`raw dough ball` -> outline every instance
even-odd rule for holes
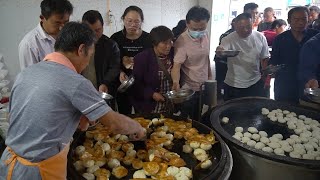
[[[284,150],[281,148],[276,148],[274,151],[275,154],[280,155],[284,155]]]
[[[256,142],[252,140],[249,140],[247,143],[248,146],[254,147],[256,144]]]
[[[267,108],[262,108],[261,111],[263,115],[268,115],[269,111]]]
[[[85,151],[85,147],[83,146],[77,146],[75,150],[76,154],[79,156],[81,156]]]
[[[229,118],[227,117],[223,117],[222,120],[223,123],[226,124],[229,122]]]
[[[303,154],[302,157],[303,159],[314,160],[315,158],[313,155],[309,154]]]
[[[283,135],[281,134],[275,134],[271,137],[275,137],[281,140],[283,139]]]
[[[277,142],[281,141],[277,138],[273,136],[274,137],[271,137],[269,138],[270,142]]]
[[[248,132],[246,132],[242,135],[245,137],[251,138],[252,136],[252,134]]]
[[[274,149],[279,148],[282,146],[278,143],[276,142],[272,142],[267,145],[272,148]]]
[[[273,152],[273,149],[269,147],[263,147],[262,150],[263,151],[271,153]]]
[[[289,153],[289,156],[293,158],[301,158],[301,155],[298,153],[294,151],[293,151]]]
[[[288,114],[291,113],[287,110],[283,110],[283,114]]]
[[[93,166],[92,166],[88,168],[87,167],[87,172],[92,174],[99,169],[99,166],[95,165]]]
[[[259,141],[260,139],[260,135],[258,134],[253,134],[251,138],[256,141]]]
[[[251,139],[248,137],[243,137],[241,140],[241,142],[246,143]]]
[[[210,167],[212,165],[212,161],[208,159],[209,160],[205,160],[205,161],[200,164],[202,165],[200,165],[202,169],[206,169]]]
[[[191,143],[190,141],[190,147],[193,147],[191,148],[195,149],[200,147],[200,143],[196,141],[192,141]]]
[[[147,178],[147,177],[144,170],[142,169],[140,170],[138,170],[134,172],[133,177],[134,178]]]
[[[250,133],[258,133],[258,130],[254,127],[249,127],[248,130]]]
[[[241,132],[240,132],[236,132],[235,135],[241,137],[242,139],[243,135]]]
[[[292,152],[293,151],[293,147],[289,145],[285,145],[281,147],[285,152]]]
[[[277,121],[277,117],[273,116],[269,119],[274,122]]]
[[[282,117],[278,117],[278,122],[281,123],[286,123],[286,120]]]
[[[243,132],[243,128],[241,127],[236,127],[235,130],[235,132],[238,132],[242,133]]]
[[[305,115],[299,115],[298,118],[303,120],[307,118],[306,117]]]
[[[188,144],[184,145],[183,146],[183,152],[187,153],[191,153],[193,150],[194,149],[189,146],[191,145],[186,145]],[[241,141],[241,138],[240,139]]]
[[[167,172],[169,176],[170,175],[174,176],[179,173],[179,168],[178,168],[174,166],[171,166],[167,168]]]
[[[212,145],[208,143],[201,143],[200,148],[206,150],[207,151],[211,149],[212,147]]]
[[[301,129],[294,129],[294,132],[299,135],[304,131]]]
[[[314,150],[314,146],[310,144],[304,144],[305,149],[308,151]]]
[[[270,142],[269,138],[265,137],[261,137],[260,139],[260,143],[261,142],[265,144],[268,144]]]
[[[289,123],[288,128],[294,130],[292,129],[296,129],[296,125],[294,124],[290,124]]]
[[[264,131],[259,131],[259,135],[262,137],[267,137],[269,135]]]
[[[240,141],[241,141],[242,138],[240,136],[234,135],[232,137]]]
[[[91,173],[83,173],[82,176],[84,178],[87,180],[95,180],[95,176]]]
[[[261,149],[265,147],[265,144],[261,142],[259,142],[255,144],[255,148],[257,149]]]

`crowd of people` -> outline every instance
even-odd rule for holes
[[[168,90],[191,89],[196,92],[193,97],[179,108],[182,115],[195,119],[199,117],[199,104],[201,85],[208,80],[213,80],[209,55],[209,38],[207,28],[210,17],[209,11],[204,7],[194,6],[187,12],[185,20],[180,20],[177,26],[171,30],[163,24],[153,28],[149,33],[143,30],[144,14],[138,6],[128,6],[121,17],[124,25],[123,29],[109,37],[103,34],[104,20],[97,10],[89,10],[83,14],[82,22],[68,22],[73,10],[72,4],[67,0],[42,0],[41,5],[40,23],[22,39],[19,45],[19,59],[22,72],[17,77],[12,89],[9,109],[10,113],[9,120],[10,124],[6,141],[7,148],[2,155],[0,165],[0,174],[7,179],[66,179],[67,154],[70,142],[76,129],[86,130],[89,124],[98,120],[114,133],[126,134],[137,140],[145,137],[145,131],[137,122],[122,114],[130,114],[133,108],[136,113],[164,113],[168,111],[169,104],[164,95]],[[250,96],[268,97],[271,75],[261,73],[269,66],[284,64],[283,70],[275,74],[275,100],[293,103],[306,102],[302,93],[305,87],[318,88],[320,56],[319,45],[320,38],[319,29],[319,8],[315,6],[309,8],[301,6],[292,8],[288,13],[287,22],[275,17],[274,11],[270,6],[263,11],[263,20],[259,22],[258,4],[249,3],[244,6],[244,11],[232,21],[232,28],[221,35],[216,58],[215,56],[218,90],[224,89],[223,98],[227,100]],[[107,105],[98,92],[106,92],[117,98],[118,112],[113,111],[114,104]],[[134,85],[123,93],[117,93],[118,86],[132,76],[136,79]],[[239,56],[222,58],[220,52],[225,50],[240,50]]]

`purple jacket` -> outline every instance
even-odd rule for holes
[[[135,109],[138,113],[149,113],[154,109],[156,105],[156,101],[154,101],[152,97],[154,92],[159,92],[160,85],[159,74],[158,76],[159,66],[157,60],[154,55],[153,49],[151,48],[145,50],[138,54],[134,58],[134,62],[133,75],[135,78],[135,82],[131,89],[131,95],[130,99]],[[170,58],[172,62],[173,59],[173,53],[170,53]]]

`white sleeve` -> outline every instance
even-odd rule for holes
[[[230,50],[231,48],[231,44],[229,39],[227,35],[226,37],[222,38],[220,46],[221,46],[226,50]]]
[[[33,64],[37,63],[38,56],[37,49],[30,46],[30,44],[25,42],[23,39],[19,45],[19,58],[20,66],[21,70],[22,70],[27,67]]]

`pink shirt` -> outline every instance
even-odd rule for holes
[[[175,50],[174,63],[178,63],[181,64],[181,69],[180,84],[182,84],[182,88],[187,88],[191,89],[195,91],[200,91],[200,85],[208,79],[209,57],[209,42],[208,35],[206,35],[200,39],[192,39],[187,30],[179,36],[179,37],[175,42],[174,47],[175,45]]]

